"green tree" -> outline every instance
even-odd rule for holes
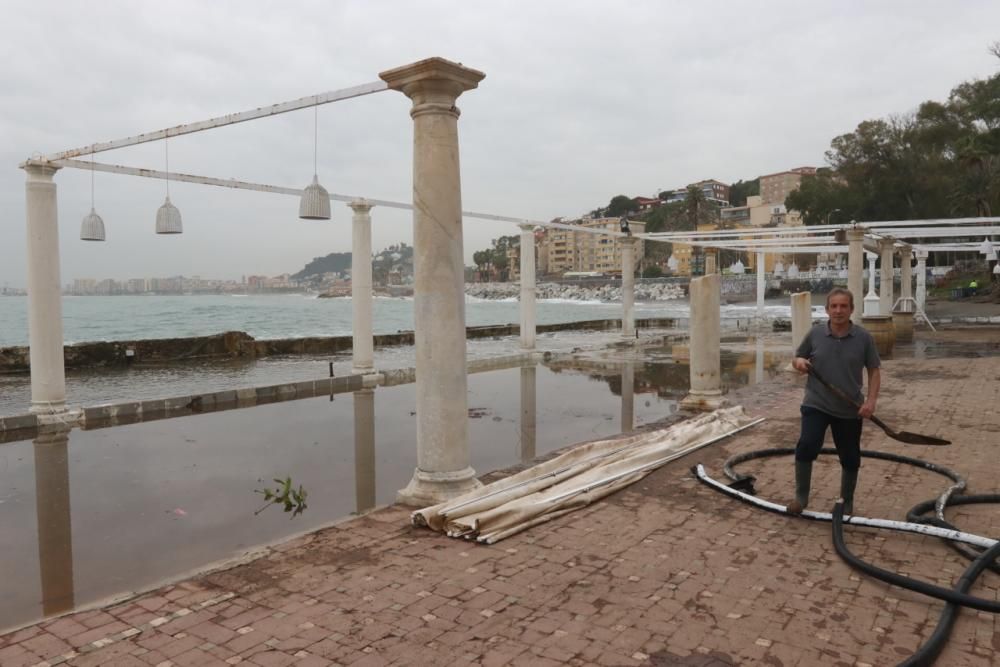
[[[946,102],[926,101],[911,115],[864,121],[852,132],[834,138],[825,158],[832,169],[803,179],[799,189],[785,200],[788,207],[800,211],[806,224],[818,224],[826,221],[830,211],[839,208],[847,217],[862,220],[916,219],[955,216],[989,216],[1000,209],[1000,73],[986,79],[966,81],[955,87]]]
[[[741,180],[731,185],[730,190],[729,198],[731,206],[745,206],[749,196],[760,195],[760,178],[749,181],[745,181]]]
[[[690,230],[697,231],[697,226],[703,219],[705,211],[707,207],[707,201],[702,189],[695,185],[688,186],[684,203]]]
[[[636,212],[640,209],[635,199],[622,195],[616,195],[610,201],[608,206],[605,210],[605,217],[618,217],[631,212]]]

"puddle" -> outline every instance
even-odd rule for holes
[[[127,592],[148,588],[164,580],[393,500],[396,492],[407,484],[416,465],[414,384],[297,401],[95,430],[75,430],[0,445],[0,573],[0,630],[17,626]],[[542,455],[574,442],[612,435],[674,414],[677,404],[636,379],[634,391],[621,392],[621,373],[595,382],[589,375],[529,367],[479,373],[469,376],[469,406],[479,408],[467,421],[472,465],[481,474]],[[274,488],[273,478],[287,478],[307,489],[308,509],[293,519],[276,505],[254,514],[265,503],[255,489]]]

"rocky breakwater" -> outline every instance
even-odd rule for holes
[[[564,284],[547,282],[536,284],[537,299],[558,299],[587,301],[620,302],[622,298],[620,285],[616,283],[592,284]],[[658,283],[639,283],[635,285],[634,297],[636,301],[644,302],[680,299],[686,296],[684,288],[680,284],[656,282]],[[518,298],[520,288],[518,282],[506,283],[467,283],[465,291],[467,295],[477,298],[495,300]]]

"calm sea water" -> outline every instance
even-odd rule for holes
[[[351,334],[351,302],[349,298],[323,299],[298,295],[238,296],[155,296],[63,297],[64,340],[69,343],[197,336],[230,331],[244,331],[258,339],[268,339]],[[537,322],[543,324],[621,317],[621,304],[573,301],[546,300],[537,302]],[[0,346],[26,345],[28,341],[27,297],[0,297]],[[375,298],[373,317],[375,334],[413,329],[413,299]],[[469,326],[514,323],[519,321],[519,304],[516,300],[492,301],[469,298],[466,304],[466,319]],[[686,300],[636,304],[636,317],[687,317],[689,312]],[[753,316],[753,303],[723,306],[723,317],[736,318]],[[788,317],[787,299],[784,304],[768,304],[768,315]]]

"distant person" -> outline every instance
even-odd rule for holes
[[[874,414],[880,387],[880,360],[873,337],[864,329],[850,321],[854,308],[852,292],[842,288],[835,288],[827,294],[826,304],[827,322],[812,327],[798,347],[793,362],[794,368],[805,375],[812,367],[828,382],[862,403],[860,410],[831,392],[811,374],[808,378],[801,408],[801,431],[795,454],[795,498],[787,507],[788,513],[801,514],[808,504],[813,463],[821,450],[827,429],[831,430],[841,467],[841,494],[845,514],[853,514],[853,501],[861,461],[860,444],[863,419]],[[868,369],[868,397],[862,395],[863,376],[862,369]]]
[[[978,288],[978,284],[976,280],[974,279],[970,281],[969,286],[970,289],[974,290]]]

